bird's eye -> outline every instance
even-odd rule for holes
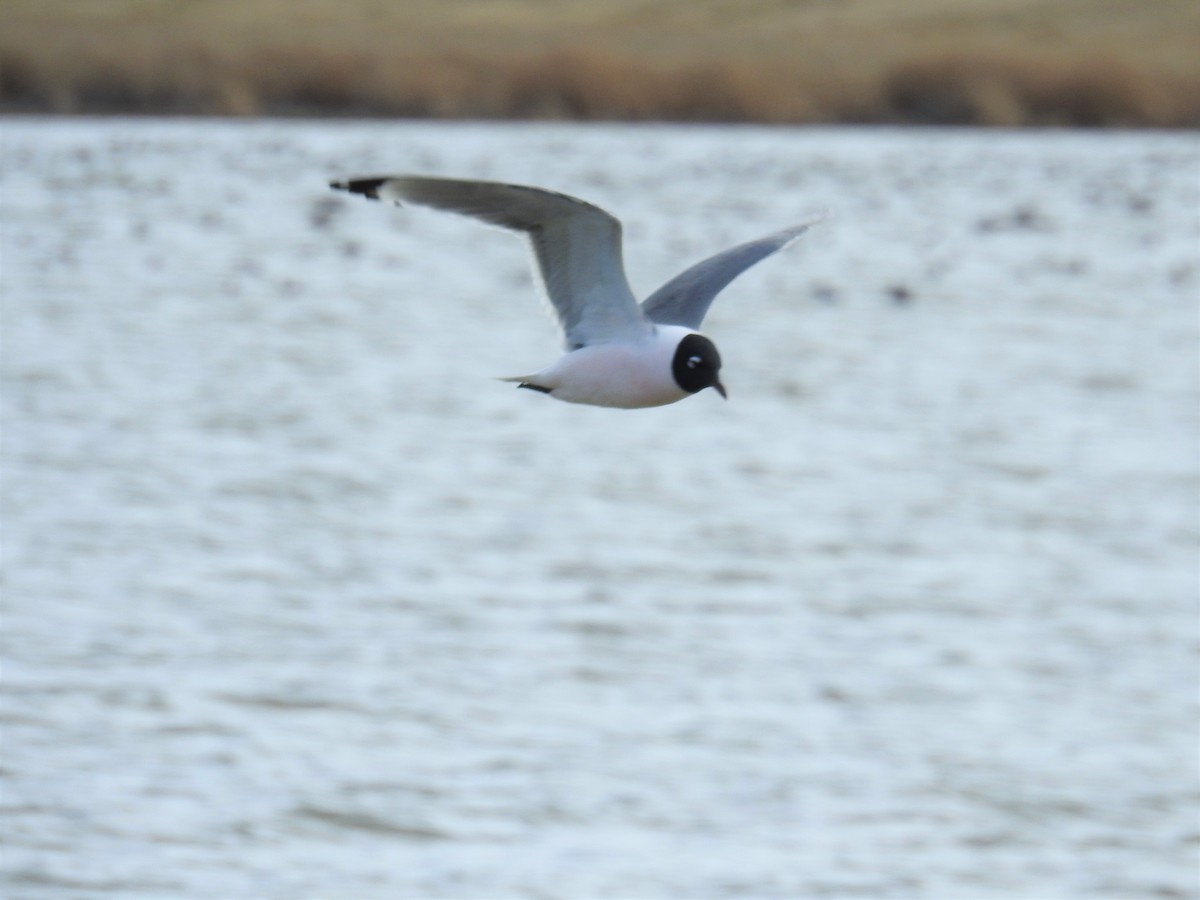
[[[698,356],[690,356],[687,361],[687,366],[692,369],[701,363],[702,359]]]

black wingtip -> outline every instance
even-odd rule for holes
[[[330,182],[330,187],[336,190],[341,190],[356,194],[360,194],[370,199],[379,200],[379,189],[387,179],[380,177],[372,177]]]

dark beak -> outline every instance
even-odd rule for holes
[[[728,398],[727,392],[724,386],[719,380],[714,382],[713,386],[722,397],[727,400]]]

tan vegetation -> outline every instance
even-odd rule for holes
[[[656,0],[57,0],[0,0],[0,110],[47,112],[355,115],[794,122],[902,122],[1011,125],[1041,124],[1196,127],[1200,122],[1200,5],[1192,0]]]

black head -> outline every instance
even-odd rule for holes
[[[682,389],[690,393],[696,393],[708,387],[714,387],[724,398],[727,394],[719,379],[721,364],[720,355],[712,341],[701,335],[693,333],[685,336],[677,346],[672,363],[672,373],[675,381]]]

